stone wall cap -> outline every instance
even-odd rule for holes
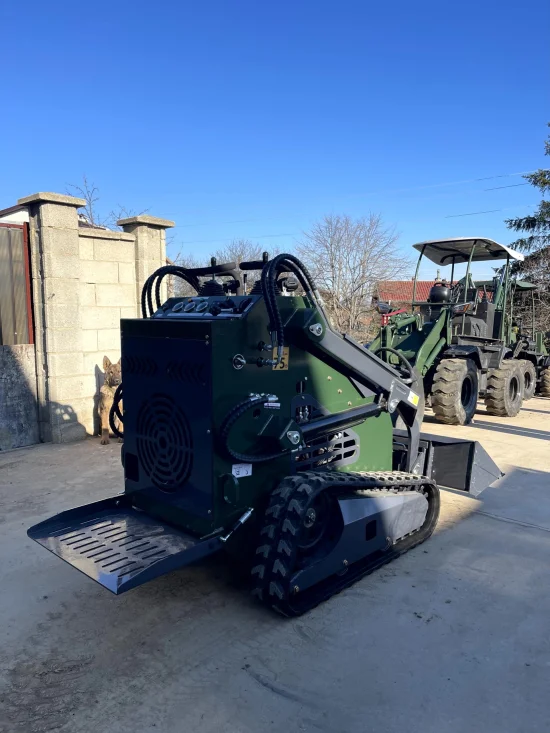
[[[135,235],[121,231],[116,231],[101,229],[90,227],[82,227],[78,229],[78,235],[81,237],[85,237],[95,239],[102,239],[126,241],[135,241]]]
[[[20,199],[16,202],[20,205],[42,202],[47,203],[54,203],[73,206],[77,208],[85,206],[86,202],[84,199],[62,194],[50,192],[39,192]]]
[[[117,225],[120,226],[136,224],[142,224],[162,228],[171,228],[175,226],[175,222],[173,221],[142,214],[127,218],[117,221]]]

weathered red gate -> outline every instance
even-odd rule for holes
[[[30,266],[28,242],[28,224],[0,223],[0,451],[35,443],[39,441],[37,391]]]

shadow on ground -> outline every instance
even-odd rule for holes
[[[481,510],[497,514],[500,499],[511,514],[506,522],[476,513],[479,501],[444,492],[440,529],[432,539],[298,620],[286,620],[256,605],[247,595],[240,576],[220,557],[170,574],[117,598],[25,538],[25,527],[51,513],[111,494],[123,488],[117,445],[101,448],[92,440],[73,446],[46,446],[5,456],[0,466],[0,498],[9,511],[0,542],[2,583],[0,640],[3,650],[2,695],[5,716],[0,731],[14,733],[118,731],[177,733],[187,729],[200,733],[276,731],[358,731],[371,730],[458,733],[464,730],[515,733],[523,729],[528,709],[531,730],[543,730],[547,720],[546,672],[550,654],[547,626],[550,604],[547,590],[550,532],[518,523],[522,499],[532,496],[534,512],[549,474],[539,471],[509,471]]]
[[[543,430],[510,425],[510,426],[500,423],[491,422],[487,420],[476,422],[475,421],[468,425],[468,428],[471,428],[483,430],[489,429],[493,431],[530,438],[541,440],[550,440],[550,431]]]

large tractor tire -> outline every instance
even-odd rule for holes
[[[540,396],[550,398],[550,366],[549,366],[542,369],[540,379],[539,392]]]
[[[432,408],[438,422],[455,425],[465,425],[471,422],[476,410],[479,388],[479,381],[477,365],[470,359],[451,358],[441,360],[436,370],[433,382],[431,397]]]
[[[523,374],[523,382],[524,392],[523,397],[524,401],[531,399],[535,395],[537,376],[535,367],[529,360],[521,360],[520,363]]]
[[[510,359],[502,363],[500,367],[489,371],[485,401],[487,413],[491,415],[506,417],[515,417],[521,409],[523,398],[523,388],[524,382],[522,364],[516,360]]]

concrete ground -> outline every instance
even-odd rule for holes
[[[122,490],[118,444],[101,447],[97,439],[71,445],[46,445],[0,454],[0,732],[39,733],[55,730],[77,733],[184,733],[237,733],[319,731],[407,733],[550,732],[550,637],[547,630],[550,616],[550,400],[532,399],[515,419],[497,419],[480,412],[471,428],[452,428],[426,422],[425,431],[480,440],[507,475],[477,499],[444,491],[442,517],[433,539],[298,620],[283,620],[253,603],[218,561],[175,572],[117,598],[26,538],[27,527],[51,514]]]

